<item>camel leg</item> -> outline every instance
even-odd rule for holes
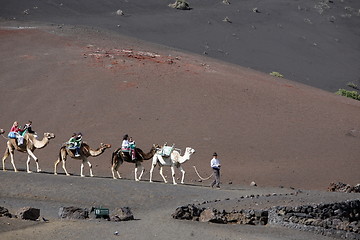
[[[152,182],[152,176],[155,165],[153,163],[150,170],[150,177],[149,182]]]
[[[66,162],[64,159],[62,162],[62,167],[68,177],[69,176],[71,175],[67,172],[66,168],[65,164],[66,166]]]
[[[11,158],[11,162],[13,166],[15,172],[19,172],[18,171],[16,167],[14,161],[14,154],[13,150],[9,149],[10,156]]]
[[[32,171],[30,169],[30,159],[31,161],[30,155],[28,155],[26,163],[27,167],[27,173],[32,173]]]
[[[117,174],[119,179],[121,179],[122,178],[118,170],[119,166],[120,165],[117,165],[113,164],[111,169],[112,171],[113,179],[116,179],[115,174],[115,170]]]
[[[37,168],[37,172],[41,172],[41,170],[39,166],[37,157],[35,156],[33,152],[29,149],[27,149],[28,154],[33,158],[36,164]],[[29,161],[30,163],[30,160]]]
[[[167,182],[167,181],[164,175],[163,174],[163,168],[164,167],[160,166],[160,171],[159,171],[161,176],[162,176],[163,179],[166,184]]]
[[[54,175],[57,175],[57,166],[60,162],[60,158],[58,158],[54,164]]]
[[[116,171],[119,179],[121,179],[122,178],[118,170]]]
[[[185,171],[182,167],[181,165],[179,168],[180,172],[181,170],[182,175],[181,184],[184,184]]]
[[[64,171],[67,176],[69,176],[71,175],[67,172],[66,167],[66,156],[65,159],[61,159],[60,156],[55,163],[54,166],[54,175],[57,175],[57,166],[61,161],[62,163],[62,167]]]
[[[85,175],[83,173],[84,165],[84,161],[82,161],[81,166],[81,171],[80,175],[81,177],[85,177]]]
[[[138,168],[136,165],[135,167],[134,173],[135,177],[135,181],[139,181],[139,179],[137,177],[137,172]]]
[[[173,184],[176,185],[177,184],[175,178],[175,171],[174,166],[171,166],[171,171],[173,180]]]
[[[144,170],[143,166],[142,166],[141,162],[137,163],[136,162],[135,171],[135,181],[140,181],[141,178],[143,174]],[[141,170],[141,172],[139,176],[139,178],[137,178],[137,173],[139,166]]]
[[[145,170],[141,163],[140,164],[141,172],[138,179],[140,180],[138,181],[140,181]]]
[[[90,177],[94,177],[92,170],[92,163],[91,165],[90,161],[87,160],[86,162],[87,162],[89,167]]]
[[[6,150],[2,159],[3,169],[3,171],[8,171],[6,170],[5,161],[9,155],[9,150],[7,147]]]
[[[115,172],[114,165],[111,166],[111,170],[113,178],[114,179],[116,179],[115,174]]]
[[[113,179],[116,179],[115,174],[115,170],[117,174],[119,179],[121,179],[122,178],[118,170],[118,169],[122,162],[115,156],[113,156],[111,171],[112,171]]]

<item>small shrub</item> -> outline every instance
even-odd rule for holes
[[[278,72],[271,72],[270,75],[273,76],[281,78],[285,77],[284,76]]]
[[[358,86],[354,83],[353,82],[349,82],[348,84],[347,82],[347,86],[357,90],[359,90]]]
[[[360,94],[356,91],[351,91],[344,89],[340,89],[335,93],[338,95],[343,96],[357,100],[360,100]]]

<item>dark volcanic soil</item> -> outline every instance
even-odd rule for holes
[[[359,34],[360,16],[359,12],[360,2],[356,0],[336,0],[332,1],[318,0],[290,1],[286,0],[256,0],[228,1],[232,4],[225,4],[220,0],[193,0],[189,1],[192,11],[182,11],[173,9],[167,6],[174,0],[153,0],[149,1],[137,0],[118,0],[96,1],[80,0],[50,1],[8,0],[3,2],[0,11],[0,17],[7,19],[14,19],[22,21],[33,21],[66,25],[83,25],[112,30],[118,33],[200,54],[237,64],[267,73],[275,71],[282,73],[286,78],[334,92],[340,88],[344,88],[349,81],[359,84],[360,69],[358,62],[360,55]],[[123,15],[116,15],[117,10],[122,10]],[[231,20],[226,23],[225,18]]]
[[[358,122],[359,102],[306,86],[232,65],[123,37],[104,31],[98,33],[86,28],[48,27],[36,25],[32,28],[11,28],[12,23],[4,23],[0,32],[2,57],[0,68],[2,74],[0,89],[1,112],[7,113],[1,116],[2,128],[9,129],[14,119],[23,124],[30,118],[33,122],[33,127],[41,137],[44,132],[53,132],[56,136],[47,147],[35,152],[44,171],[53,173],[53,164],[57,157],[60,146],[75,132],[82,131],[85,140],[95,149],[102,142],[112,144],[113,148],[96,158],[90,160],[94,166],[94,174],[100,176],[110,177],[111,154],[120,144],[122,135],[127,133],[135,138],[138,147],[147,152],[153,144],[174,143],[183,150],[189,145],[197,151],[184,167],[187,172],[185,182],[196,182],[198,178],[192,168],[195,164],[203,177],[210,175],[209,163],[212,152],[217,151],[222,162],[223,183],[233,182],[242,184],[254,181],[261,186],[282,186],[312,189],[325,189],[331,181],[341,181],[351,184],[359,183],[358,144],[360,127]],[[124,163],[120,171],[123,177],[133,179],[133,164]],[[80,161],[68,160],[69,173],[80,174]],[[15,152],[16,164],[21,169],[25,168],[26,155]],[[150,162],[144,162],[145,169],[150,170]],[[6,162],[7,168],[11,167],[9,158]],[[157,171],[154,178],[160,180]],[[5,149],[5,139],[1,145]],[[143,178],[148,179],[148,171]]]

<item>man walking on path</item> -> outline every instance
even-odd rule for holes
[[[213,158],[212,158],[210,163],[211,167],[212,168],[214,172],[214,176],[215,178],[211,185],[211,187],[217,186],[215,187],[220,188],[220,167],[221,167],[219,159],[217,158],[217,154],[215,151],[213,154]]]

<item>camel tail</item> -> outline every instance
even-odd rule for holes
[[[115,160],[115,156],[116,156],[118,152],[121,148],[116,149],[114,152],[113,150],[111,161],[111,165],[113,165]]]
[[[201,177],[197,170],[195,166],[193,166],[194,169],[199,178],[204,181],[207,180],[208,180],[213,176],[213,172],[209,177],[205,178]]]

